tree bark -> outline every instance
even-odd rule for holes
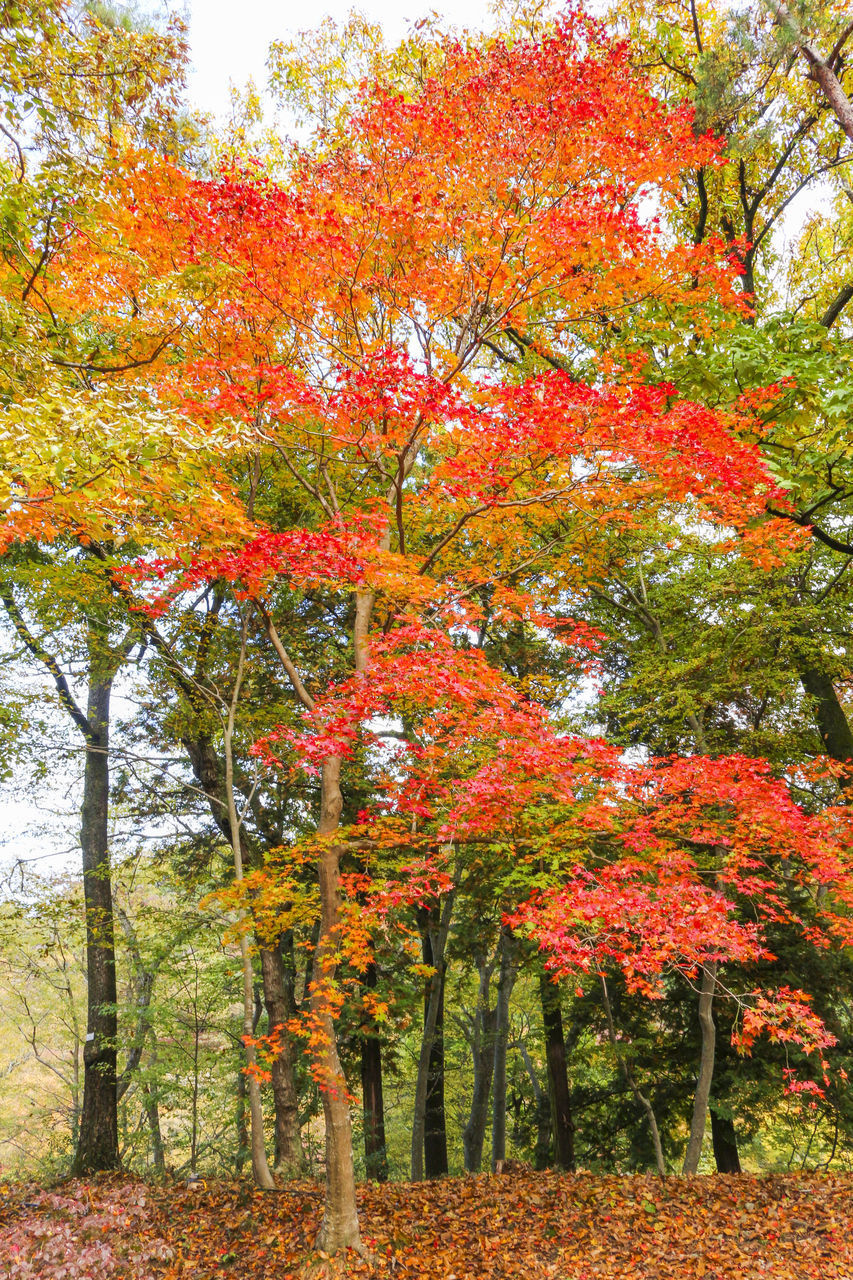
[[[134,1002],[136,1006],[136,1024],[126,1063],[116,1082],[116,1097],[119,1104],[133,1081],[133,1077],[140,1064],[146,1043],[151,1033],[151,1002],[159,965],[159,960],[150,968],[146,968],[140,952],[135,930],[125,912],[119,906],[115,911],[115,915],[123,931],[133,967]],[[156,1059],[156,1048],[151,1060]]]
[[[853,733],[835,690],[834,683],[825,672],[813,664],[802,662],[798,665],[801,685],[812,701],[818,730],[828,757],[840,763],[853,763]],[[853,775],[840,779],[839,786],[846,791],[853,790]]]
[[[558,986],[552,982],[543,969],[540,974],[540,998],[542,1010],[554,1139],[554,1164],[558,1168],[572,1172],[575,1168],[574,1134],[559,990]]]
[[[429,1086],[434,1074],[433,1046],[443,1002],[444,987],[443,980],[445,946],[451,917],[454,895],[452,890],[445,898],[437,927],[426,927],[424,935],[424,955],[430,954],[429,963],[435,967],[436,974],[427,986],[424,1026],[416,1080],[411,1150],[411,1181],[423,1181],[425,1166],[425,1140]]]
[[[497,1008],[489,1009],[489,990],[492,965],[483,956],[479,963],[479,981],[477,1003],[467,1036],[471,1050],[474,1078],[469,1118],[463,1131],[463,1152],[466,1172],[476,1173],[480,1171],[495,1058],[495,1030],[497,1018]]]
[[[775,14],[781,25],[787,28],[810,67],[810,76],[819,84],[841,127],[849,139],[853,142],[853,107],[833,69],[801,29],[798,21],[783,0],[765,0],[770,10]]]
[[[853,298],[853,284],[846,284],[841,287],[833,300],[827,307],[819,322],[825,328],[829,330],[848,304]]]
[[[326,1184],[324,1214],[316,1242],[318,1250],[330,1253],[349,1247],[362,1251],[356,1203],[352,1145],[352,1131],[346,1084],[337,1049],[334,1020],[337,1011],[336,994],[334,985],[341,923],[339,879],[340,848],[329,839],[324,842],[318,865],[321,912],[321,928],[315,953],[310,1000],[310,1010],[317,1042],[313,1064],[319,1076],[325,1126]],[[341,757],[330,757],[323,764],[321,776],[321,803],[318,835],[332,837],[339,826],[342,804],[340,785]]]
[[[424,963],[436,965],[437,973],[429,982],[438,985],[438,1003],[429,1055],[424,1120],[424,1173],[427,1180],[447,1175],[448,1169],[444,1086],[445,1080],[444,1038],[444,1018],[446,963],[442,952],[440,963],[436,963],[429,932],[424,936],[423,947]],[[424,1024],[426,1029],[429,1001],[429,994],[425,995]]]
[[[165,1158],[165,1153],[160,1122],[159,1109],[156,1093],[147,1082],[143,1088],[143,1103],[150,1132],[153,1164],[158,1176],[164,1175],[166,1169]]]
[[[537,1133],[534,1154],[534,1168],[538,1171],[548,1169],[550,1158],[552,1117],[550,1100],[548,1092],[542,1088],[526,1047],[522,1040],[518,1047],[534,1092],[537,1127]]]
[[[0,579],[0,599],[21,642],[51,676],[61,705],[83,736],[85,747],[84,786],[81,813],[81,840],[86,928],[87,998],[87,1032],[83,1050],[84,1082],[72,1173],[79,1175],[119,1168],[117,1101],[117,1020],[113,905],[108,837],[109,799],[109,714],[113,680],[133,641],[133,629],[116,649],[111,648],[107,628],[86,616],[88,692],[87,713],[82,712],[56,659],[29,628],[9,585]]]
[[[295,1078],[295,1055],[292,1037],[285,1029],[278,1034],[281,1051],[271,1064],[271,1080],[275,1118],[275,1168],[288,1177],[296,1176],[302,1167],[304,1156],[298,1122],[298,1099]],[[182,740],[198,784],[206,798],[213,821],[227,841],[232,844],[231,825],[223,778],[223,767],[208,735],[200,734],[194,738],[187,734]],[[295,1011],[292,998],[288,1001],[283,959],[277,948],[259,946],[262,980],[270,1033],[278,1026],[284,1027]],[[258,851],[251,846],[241,826],[241,859],[247,863],[259,863]]]
[[[713,1015],[713,1003],[716,987],[717,962],[713,961],[703,965],[699,1001],[699,1019],[701,1038],[700,1063],[692,1116],[690,1133],[682,1170],[682,1176],[694,1176],[698,1171],[706,1125],[707,1115],[714,1069],[715,1053],[715,1027]]]
[[[385,1129],[381,1050],[381,1041],[370,1024],[364,1031],[361,1038],[361,1076],[366,1175],[368,1179],[382,1183],[388,1180],[388,1168]],[[371,961],[366,970],[364,984],[368,991],[376,988],[377,981],[376,966]]]
[[[256,1027],[253,971],[246,931],[240,928],[240,947],[243,987],[243,1040],[245,1047],[247,1082],[250,1117],[250,1140],[252,1167],[255,1183],[261,1190],[272,1190],[275,1186],[266,1156],[260,1086],[256,1070],[256,1056],[254,1037]],[[233,858],[235,883],[240,886],[244,878],[241,826],[235,800],[232,742],[244,668],[246,648],[246,625],[243,621],[240,652],[233,692],[228,707],[223,736],[225,775],[225,798]],[[247,917],[244,909],[240,914],[242,923]]]
[[[497,1171],[498,1163],[506,1160],[506,1076],[510,997],[517,976],[516,945],[509,929],[502,928],[500,938],[500,962],[494,1046],[492,1129],[492,1168]]]
[[[298,1097],[295,1082],[293,1041],[285,1026],[293,1015],[292,999],[288,1000],[282,951],[280,947],[259,947],[263,983],[264,1003],[267,1011],[268,1033],[277,1036],[279,1051],[273,1059],[270,1068],[275,1114],[275,1149],[274,1164],[276,1171],[289,1178],[298,1176],[303,1166],[303,1155],[298,1114]]]
[[[713,1148],[717,1172],[722,1174],[737,1173],[741,1172],[736,1132],[731,1117],[720,1114],[715,1110],[712,1103],[710,1115]]]
[[[235,1114],[235,1123],[237,1139],[237,1147],[235,1157],[236,1173],[241,1176],[250,1147],[246,1110],[247,1094],[247,1086],[246,1075],[239,1064],[237,1075],[237,1098]]]
[[[86,716],[84,790],[81,814],[81,831],[87,950],[87,1032],[84,1050],[84,1094],[77,1146],[71,1172],[77,1177],[119,1167],[117,1108],[117,1003],[113,909],[108,838],[109,780],[109,714],[114,667],[107,676],[98,676],[104,662],[103,637],[90,626],[88,638],[89,685]]]
[[[279,1036],[281,1051],[271,1065],[273,1102],[275,1115],[275,1167],[286,1176],[296,1176],[302,1166],[304,1156],[298,1122],[298,1100],[295,1079],[295,1055],[292,1036],[284,1029]],[[182,740],[198,784],[205,794],[212,819],[226,840],[232,842],[231,826],[220,760],[209,737],[201,734],[194,738],[187,735]],[[264,997],[271,1034],[276,1026],[284,1027],[294,1012],[293,1001],[287,999],[288,984],[285,979],[283,958],[277,948],[259,946]],[[241,827],[241,859],[247,863],[259,861],[257,850],[252,848]]]
[[[633,1095],[646,1114],[654,1148],[657,1171],[661,1179],[667,1175],[659,1129],[650,1098],[641,1091],[631,1066],[619,1048],[605,974],[599,974],[608,1037],[621,1072]]]
[[[365,1253],[360,1237],[355,1194],[351,1123],[344,1076],[337,1048],[334,1019],[338,1007],[335,980],[341,923],[339,866],[342,849],[331,840],[339,827],[343,804],[341,789],[341,757],[332,755],[323,762],[321,773],[320,814],[316,833],[323,839],[318,865],[320,897],[320,926],[314,954],[309,1006],[316,1044],[313,1067],[319,1079],[325,1121],[326,1189],[324,1214],[316,1242],[318,1250],[330,1253],[349,1247]],[[355,599],[354,660],[355,671],[366,674],[369,656],[369,627],[374,598],[371,591],[357,590]],[[311,712],[315,704],[283,645],[270,616],[262,610],[266,631],[301,705]]]

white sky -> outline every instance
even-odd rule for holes
[[[316,25],[327,15],[341,22],[354,7],[371,20],[381,22],[391,43],[405,34],[409,24],[436,11],[458,27],[486,27],[489,22],[489,0],[455,0],[450,4],[420,0],[364,0],[356,5],[350,0],[323,0],[300,3],[295,0],[189,0],[191,55],[194,69],[189,86],[190,97],[203,109],[218,114],[225,113],[229,103],[229,80],[241,88],[251,76],[259,88],[264,87],[266,57],[270,41],[290,36]]]

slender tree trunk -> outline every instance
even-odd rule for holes
[[[331,841],[340,824],[342,806],[340,757],[330,756],[323,763],[321,774],[320,813],[317,831],[323,842],[318,862],[318,875],[320,894],[320,927],[314,952],[310,999],[310,1012],[316,1043],[313,1066],[320,1079],[325,1126],[326,1188],[324,1215],[316,1242],[318,1249],[330,1253],[349,1247],[365,1253],[360,1237],[355,1194],[351,1122],[344,1078],[337,1049],[334,1020],[338,1005],[335,979],[341,922],[339,875],[340,848]],[[373,604],[373,592],[360,590],[355,595],[354,656],[355,671],[366,674],[369,656],[369,627]],[[310,711],[315,705],[281,641],[271,618],[264,612],[265,626],[274,648],[301,704]]]
[[[119,1162],[116,1079],[117,1075],[117,1002],[113,910],[108,837],[109,777],[109,714],[113,674],[99,679],[97,672],[103,665],[103,637],[90,628],[88,643],[90,680],[86,716],[89,729],[87,733],[81,827],[87,948],[87,1032],[83,1055],[84,1069],[83,1105],[72,1172],[77,1176],[118,1168]]]
[[[463,1149],[465,1170],[472,1173],[480,1172],[494,1066],[495,1030],[497,1018],[497,1009],[489,1009],[489,989],[492,965],[482,958],[479,963],[479,981],[477,1002],[468,1036],[472,1056],[474,1079],[469,1117],[463,1132]]]
[[[328,840],[323,845],[318,867],[321,911],[321,928],[315,953],[310,1002],[310,1009],[315,1032],[319,1037],[314,1060],[320,1079],[325,1124],[326,1190],[324,1215],[316,1243],[318,1249],[331,1254],[348,1246],[362,1251],[355,1195],[351,1123],[345,1078],[338,1054],[334,1022],[337,1006],[334,986],[341,922],[339,878],[340,848]],[[331,756],[324,762],[321,777],[321,808],[318,835],[331,837],[339,826],[342,804],[340,785],[341,759]]]
[[[534,1168],[539,1172],[549,1167],[551,1139],[551,1107],[548,1092],[541,1087],[538,1077],[525,1045],[522,1041],[518,1047],[534,1092],[537,1126],[537,1134],[534,1152]]]
[[[534,1169],[541,1171],[547,1170],[550,1165],[551,1139],[552,1133],[552,1111],[551,1104],[548,1094],[543,1090],[535,1098],[536,1130],[536,1140],[534,1148]]]
[[[165,1151],[160,1120],[157,1085],[146,1082],[143,1086],[143,1105],[148,1125],[151,1143],[152,1162],[157,1175],[164,1175],[166,1170]],[[156,1073],[157,1061],[157,1043],[154,1039],[149,1059],[149,1068],[152,1073]]]
[[[500,962],[494,1045],[492,1132],[492,1168],[497,1171],[498,1163],[506,1160],[506,1076],[510,997],[517,976],[516,945],[510,931],[504,928],[501,932],[499,945]]]
[[[251,1041],[254,1031],[252,967],[247,938],[244,932],[241,936],[241,957],[243,977],[243,1034],[245,1047],[250,1123],[250,1146],[253,1176],[257,1186],[264,1190],[273,1190],[275,1185],[267,1162],[260,1088],[258,1077],[255,1073],[256,1053]]]
[[[303,1156],[296,1109],[295,1054],[293,1041],[288,1032],[282,1031],[279,1037],[281,1052],[271,1066],[273,1102],[275,1114],[275,1167],[286,1176],[293,1176],[301,1167]],[[228,841],[232,842],[229,809],[225,792],[221,762],[209,738],[201,734],[196,737],[185,736],[182,741],[191,763],[196,780],[205,794],[213,821]],[[259,947],[265,1003],[271,1031],[277,1025],[284,1026],[295,1011],[292,995],[292,982],[289,986],[284,973],[284,962],[279,960],[270,948]],[[241,827],[241,858],[244,863],[259,862],[257,851],[252,849]]]
[[[303,1155],[298,1114],[298,1097],[295,1083],[293,1041],[285,1026],[294,1013],[292,1001],[288,1002],[284,960],[280,946],[259,948],[263,982],[264,1002],[267,1011],[268,1033],[277,1036],[279,1050],[272,1061],[270,1070],[275,1113],[275,1169],[286,1177],[297,1177],[302,1168]]]
[[[275,1186],[266,1157],[260,1086],[256,1070],[256,1053],[253,1041],[256,1026],[253,971],[246,929],[240,928],[240,947],[243,987],[243,1036],[245,1048],[250,1119],[250,1138],[253,1175],[256,1185],[263,1190],[272,1190]],[[244,620],[242,628],[240,653],[234,687],[228,710],[223,739],[225,762],[225,794],[236,884],[240,886],[243,880],[243,859],[240,818],[237,811],[234,787],[232,742],[244,668],[246,645],[246,625]]]
[[[730,1042],[730,1028],[721,1028],[718,1022],[715,1070],[715,1080],[710,1107],[711,1132],[714,1157],[718,1173],[741,1173],[737,1135],[730,1106],[732,1053]]]
[[[199,1076],[200,1038],[201,1030],[199,1015],[198,986],[198,971],[196,971],[196,986],[194,1003],[193,1052],[191,1120],[190,1170],[194,1175],[197,1170],[198,1126]]]
[[[446,963],[442,954],[440,963],[436,964],[430,933],[426,933],[423,943],[424,964],[435,964],[437,972],[430,982],[438,984],[438,1004],[429,1056],[424,1121],[424,1172],[427,1180],[447,1175],[448,1168],[444,1087],[445,1079],[444,1038],[444,1013],[446,978]],[[429,1000],[427,994],[424,1009],[424,1023],[426,1028]]]
[[[554,1162],[557,1168],[573,1171],[575,1167],[574,1138],[574,1126],[572,1116],[559,988],[543,970],[540,974],[540,998],[542,1010],[554,1139]]]
[[[714,1069],[715,1051],[715,1027],[713,1015],[713,1003],[716,987],[717,961],[712,961],[702,967],[702,976],[699,999],[699,1017],[701,1040],[700,1063],[689,1138],[682,1170],[683,1177],[697,1174],[703,1142]]]
[[[235,1116],[235,1123],[237,1139],[237,1146],[235,1158],[236,1171],[238,1175],[242,1174],[246,1159],[249,1154],[250,1146],[246,1107],[247,1099],[247,1080],[241,1064],[238,1068],[237,1079],[237,1102]]]
[[[72,1062],[71,1126],[72,1143],[75,1151],[78,1143],[81,1105],[81,1081],[82,1051],[85,1043],[82,1039],[77,1024],[77,1018],[72,1016],[74,1027],[74,1042]]]
[[[666,1170],[659,1130],[651,1101],[640,1089],[629,1062],[621,1052],[617,1038],[605,975],[600,973],[600,982],[609,1042],[617,1060],[621,1072],[632,1093],[645,1112],[648,1121],[654,1149],[657,1171],[661,1178],[666,1177]]]
[[[384,1111],[381,1052],[381,1042],[371,1023],[364,1031],[361,1040],[361,1075],[366,1174],[368,1179],[382,1183],[388,1180],[388,1171]],[[377,981],[376,966],[371,961],[366,970],[364,984],[368,991],[376,988]]]
[[[424,955],[430,954],[429,963],[435,967],[436,973],[427,988],[424,1026],[416,1080],[411,1151],[411,1181],[422,1181],[425,1171],[425,1140],[429,1086],[434,1070],[432,1053],[440,1012],[443,1008],[443,992],[444,952],[449,927],[454,895],[452,890],[445,898],[437,927],[427,929],[424,936],[429,940],[429,951],[424,943]]]
[[[131,1085],[142,1058],[146,1042],[151,1033],[151,1001],[159,963],[150,968],[145,967],[139,949],[135,931],[125,912],[119,906],[114,912],[125,936],[133,967],[134,1000],[136,1007],[136,1024],[126,1064],[116,1082],[116,1096],[119,1103]],[[156,1043],[151,1060],[156,1059]]]
[[[156,1093],[147,1082],[143,1087],[143,1104],[146,1115],[151,1141],[152,1161],[156,1174],[161,1176],[166,1172],[165,1153],[160,1122],[159,1107]]]
[[[714,1109],[712,1104],[710,1113],[713,1148],[717,1172],[724,1174],[741,1172],[736,1132],[731,1117],[717,1113]]]
[[[424,1177],[424,1154],[427,1104],[432,1062],[432,1051],[441,998],[441,984],[437,974],[427,989],[427,1000],[416,1081],[413,1118],[411,1153],[411,1181],[421,1181]]]

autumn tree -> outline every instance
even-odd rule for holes
[[[4,113],[2,268],[3,355],[2,500],[7,517],[19,521],[16,533],[44,531],[39,508],[52,488],[86,486],[128,454],[121,446],[110,459],[110,443],[96,438],[105,406],[94,399],[91,385],[101,358],[94,352],[80,352],[78,341],[87,323],[79,308],[69,315],[50,303],[57,259],[74,235],[83,235],[100,174],[121,139],[145,143],[173,109],[184,50],[179,26],[162,33],[106,24],[59,0],[48,4],[3,6],[0,34],[3,50],[2,96]],[[112,680],[138,633],[132,622],[121,640],[111,636],[103,599],[86,612],[88,690],[86,706],[79,706],[53,646],[27,619],[15,592],[15,558],[5,565],[2,602],[21,645],[52,679],[59,702],[84,738],[86,759],[81,837],[87,910],[89,1023],[85,1053],[85,1087],[75,1167],[80,1172],[116,1167],[118,1160],[116,1117],[116,995],[107,826],[109,697]],[[47,518],[48,539],[61,529]],[[92,590],[84,569],[79,589]]]
[[[684,185],[725,194],[733,176],[720,143],[688,107],[666,105],[600,24],[570,12],[553,27],[504,42],[431,39],[352,93],[348,69],[322,84],[328,129],[304,149],[232,165],[205,181],[157,155],[125,150],[99,189],[99,233],[69,237],[51,297],[64,311],[87,304],[86,368],[108,350],[117,387],[152,417],[151,443],[125,436],[84,492],[37,460],[13,475],[6,536],[50,538],[73,527],[140,628],[183,702],[168,731],[182,742],[241,880],[244,840],[271,848],[261,802],[283,785],[310,799],[296,819],[272,825],[298,866],[316,863],[319,919],[306,1024],[326,1120],[327,1205],[318,1243],[326,1251],[359,1246],[347,1088],[334,1021],[359,970],[364,1002],[377,941],[400,907],[419,916],[430,970],[412,1144],[412,1171],[420,1173],[451,913],[482,876],[501,910],[496,942],[501,977],[492,1050],[495,1158],[500,1158],[508,1002],[522,929],[543,946],[557,972],[620,970],[649,995],[669,970],[699,984],[705,1026],[724,966],[766,958],[762,928],[737,912],[786,913],[776,878],[795,866],[799,892],[827,894],[826,933],[845,944],[844,815],[806,816],[766,766],[710,744],[707,732],[720,701],[679,684],[664,733],[644,745],[669,757],[627,767],[618,746],[566,732],[565,690],[588,679],[605,640],[590,598],[612,617],[626,614],[663,669],[676,659],[669,583],[717,555],[746,579],[779,570],[804,546],[801,527],[768,459],[767,395],[715,394],[686,372],[695,352],[750,329],[760,259],[741,236],[693,222]],[[744,1001],[742,1043],[765,1028],[826,1048],[830,1038],[796,991]],[[248,920],[284,919],[312,890],[280,861],[231,901]],[[271,677],[287,688],[285,715],[259,728],[254,775],[234,755],[244,693],[263,709]],[[511,657],[519,634],[562,656],[559,682]],[[701,1142],[714,1063],[709,1029],[696,1093],[694,1143]],[[651,585],[632,566],[660,538],[672,541]],[[550,1041],[558,1038],[553,994],[542,984]],[[244,932],[244,997],[253,994]]]
[[[314,960],[312,1011],[327,1128],[328,1205],[319,1244],[330,1250],[358,1243],[345,1086],[334,1041],[335,975],[342,938],[340,863],[348,847],[341,819],[353,746],[378,737],[369,727],[379,715],[403,725],[402,779],[383,771],[390,804],[429,829],[436,781],[494,751],[496,733],[542,734],[544,720],[464,639],[478,618],[477,593],[488,583],[497,616],[555,626],[535,594],[518,589],[522,564],[583,543],[652,499],[697,503],[708,520],[744,527],[773,487],[752,444],[738,442],[732,431],[747,429],[739,408],[721,416],[636,377],[630,362],[607,355],[614,315],[638,324],[650,297],[706,326],[705,307],[735,306],[734,273],[721,241],[695,246],[672,242],[637,207],[652,188],[663,203],[678,189],[683,165],[717,164],[714,140],[693,135],[689,113],[662,114],[626,57],[594,24],[572,16],[541,40],[479,49],[446,43],[433,73],[409,100],[382,83],[368,89],[339,146],[299,157],[285,182],[248,168],[211,183],[192,183],[169,210],[139,202],[137,237],[182,226],[172,252],[187,255],[224,303],[195,334],[180,371],[164,370],[160,392],[201,423],[234,421],[258,459],[252,511],[257,530],[221,549],[201,537],[182,556],[132,568],[130,576],[162,582],[149,596],[149,613],[162,614],[180,594],[217,580],[231,581],[247,599],[310,723],[305,736],[286,729],[268,739],[267,760],[294,753],[317,772],[321,930]],[[279,629],[275,595],[283,588],[317,593],[346,614],[352,675],[330,689],[303,667],[304,639]],[[274,502],[279,475],[301,488],[309,520],[282,527]],[[542,536],[561,511],[566,529],[559,539]],[[579,381],[569,371],[591,372],[597,359],[599,385]],[[536,356],[551,372],[536,372],[513,354]],[[569,625],[568,640],[583,647],[583,633]],[[431,856],[447,861],[439,834]]]

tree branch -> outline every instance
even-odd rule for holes
[[[5,582],[0,582],[0,598],[18,636],[29,652],[43,664],[52,677],[61,703],[88,742],[95,743],[97,736],[93,727],[74,699],[66,678],[55,658],[50,654],[28,628],[9,587]]]
[[[842,541],[827,533],[809,520],[801,513],[797,512],[785,511],[768,506],[767,511],[772,516],[789,520],[807,529],[821,542],[828,547],[844,554],[853,555],[853,544]]]
[[[766,4],[782,27],[786,29],[793,38],[803,56],[811,68],[810,75],[819,85],[847,137],[853,142],[853,107],[831,65],[840,51],[837,45],[829,61],[825,60],[802,30],[797,20],[782,0],[765,0]]]
[[[279,636],[272,619],[268,612],[259,601],[254,601],[256,607],[262,619],[269,638],[299,700],[308,711],[312,711],[316,705],[314,700],[306,689],[297,669],[290,658]]]
[[[829,329],[853,297],[853,284],[848,283],[842,286],[838,293],[821,318],[819,323],[825,328]]]

